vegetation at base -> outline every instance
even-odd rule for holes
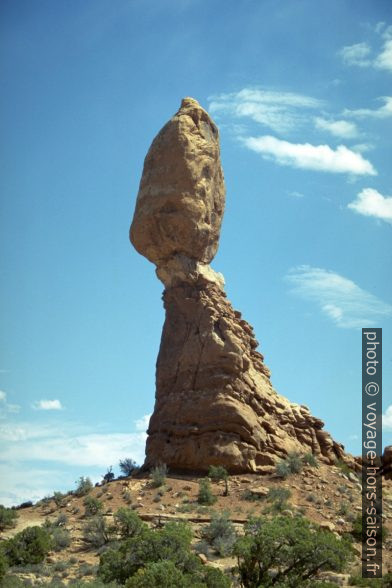
[[[57,491],[55,491],[53,497],[53,499],[57,507],[60,508],[64,505],[64,501],[66,497],[66,495],[61,492]]]
[[[360,575],[355,576],[351,576],[349,580],[349,585],[356,586],[362,588],[362,587],[367,588],[392,588],[392,573],[386,573],[383,577],[378,579],[374,578],[364,578]]]
[[[103,503],[97,498],[90,496],[86,496],[83,502],[85,509],[85,516],[94,516],[98,514],[102,511],[103,507]]]
[[[77,482],[76,480],[77,487],[75,491],[74,492],[75,495],[79,497],[87,495],[92,489],[93,485],[89,477],[85,477],[81,476]]]
[[[130,476],[134,473],[139,469],[135,461],[130,458],[125,458],[124,460],[120,460],[119,465],[120,471],[126,476]]]
[[[0,585],[6,573],[9,566],[8,565],[8,561],[3,551],[1,549],[0,552]]]
[[[277,463],[276,470],[276,475],[285,479],[291,474],[295,474],[300,472],[304,466],[304,462],[302,456],[297,452],[290,452],[285,459]]]
[[[168,472],[167,466],[164,464],[160,464],[152,469],[150,473],[151,485],[152,487],[156,488],[161,486],[165,483],[167,474]]]
[[[343,473],[348,476],[351,473],[353,473],[353,470],[348,466],[344,460],[340,459],[336,459],[335,464],[335,466],[339,468],[341,471]]]
[[[207,542],[211,545],[216,552],[223,557],[229,555],[237,538],[233,524],[230,520],[227,512],[215,513],[212,515],[210,524],[204,529],[203,536]]]
[[[14,566],[39,563],[43,561],[48,552],[52,549],[53,543],[50,533],[44,528],[36,526],[26,528],[12,538],[6,541],[2,545],[2,549],[7,559],[10,566]]]
[[[250,520],[245,530],[245,535],[238,539],[232,551],[237,558],[239,576],[242,586],[246,588],[253,588],[274,586],[278,588],[299,586],[306,587],[319,571],[326,570],[341,571],[352,556],[352,549],[346,541],[337,539],[333,533],[319,529],[303,518],[293,518],[280,516],[270,520],[264,518]],[[270,574],[272,570],[276,570],[274,574]]]
[[[192,531],[189,526],[183,523],[171,523],[166,524],[163,529],[153,530],[142,524],[136,534],[120,543],[119,547],[105,551],[101,556],[98,572],[98,577],[105,582],[116,581],[121,584],[125,584],[129,588],[151,588],[155,586],[161,588],[176,586],[208,588],[226,588],[230,587],[230,581],[218,570],[212,572],[208,566],[203,566],[198,558],[191,550]]]
[[[278,487],[274,488],[270,488],[270,489],[266,498],[268,502],[272,503],[268,510],[275,513],[284,511],[290,507],[288,500],[291,496],[291,491],[287,488]]]
[[[115,530],[113,526],[108,524],[104,517],[101,515],[97,515],[88,521],[85,525],[83,529],[83,538],[86,543],[88,543],[94,547],[99,548],[113,540]]]
[[[309,466],[318,468],[319,467],[319,463],[317,459],[312,453],[308,452],[302,456],[302,460],[304,465],[308,465]]]
[[[229,475],[227,470],[222,466],[216,466],[210,465],[208,473],[208,477],[212,480],[217,482],[223,480],[225,483],[224,496],[228,496],[229,492],[228,483]]]
[[[19,516],[16,510],[9,508],[0,505],[0,532],[6,529],[15,527],[16,523]]]
[[[204,478],[199,481],[199,489],[198,496],[197,500],[199,504],[206,505],[211,505],[215,503],[217,499],[216,496],[213,495],[210,482],[208,478]]]
[[[123,507],[117,510],[114,516],[116,530],[122,538],[129,538],[138,535],[146,526],[140,518],[136,512],[129,508]]]

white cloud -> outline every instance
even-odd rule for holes
[[[135,425],[136,431],[139,431],[146,432],[148,427],[151,416],[151,414],[146,414],[141,418],[135,421]]]
[[[277,164],[290,166],[296,168],[335,173],[347,173],[355,175],[377,175],[376,171],[368,160],[364,159],[360,153],[356,153],[343,145],[338,146],[335,150],[327,145],[313,145],[308,143],[302,144],[291,143],[271,136],[263,136],[259,137],[250,137],[242,140],[248,148],[259,153],[266,159],[273,159]]]
[[[348,204],[348,208],[360,214],[367,216],[371,216],[392,223],[392,196],[384,196],[376,190],[371,188],[364,188],[357,196],[356,200]]]
[[[43,399],[33,403],[33,407],[37,410],[62,410],[63,408],[62,404],[61,404],[60,400],[56,399],[51,400],[45,399],[47,400]]]
[[[0,390],[0,418],[5,418],[8,413],[18,413],[20,410],[20,406],[16,404],[11,404],[7,402],[7,394],[3,391]]]
[[[361,67],[366,67],[371,66],[372,62],[369,58],[371,51],[370,47],[367,43],[363,42],[343,47],[339,52],[342,58],[343,62],[347,65],[353,65]]]
[[[279,133],[290,131],[307,121],[307,117],[303,111],[321,107],[323,103],[319,100],[308,96],[289,92],[280,92],[251,88],[245,88],[236,93],[223,94],[210,97],[209,112],[214,115],[226,114],[238,118],[248,118]]]
[[[57,488],[63,490],[70,489],[77,476],[84,475],[95,476],[95,482],[102,478],[101,474],[112,464],[115,468],[121,459],[132,458],[139,464],[144,463],[146,438],[145,426],[148,420],[148,414],[134,422],[136,431],[127,433],[93,432],[82,425],[75,423],[49,423],[43,424],[31,422],[7,423],[0,424],[0,439],[2,447],[0,469],[1,487],[0,492],[0,503],[10,505],[19,503],[25,500],[37,500]],[[2,471],[5,477],[1,477]]]
[[[392,405],[389,405],[386,410],[385,412],[382,416],[382,426],[383,430],[388,431],[392,431]]]
[[[293,197],[296,198],[303,198],[304,196],[304,194],[300,192],[296,191],[290,191],[289,190],[288,195]]]
[[[351,122],[343,120],[327,120],[321,117],[316,117],[315,122],[316,128],[327,131],[333,135],[338,137],[349,138],[355,138],[358,134],[358,130],[355,124]]]
[[[292,292],[307,300],[314,302],[318,305],[323,314],[330,318],[338,327],[347,328],[358,328],[372,326],[379,321],[392,315],[392,306],[383,302],[373,295],[362,289],[352,281],[334,272],[320,268],[303,265],[290,270],[286,277],[292,286]]]
[[[382,97],[377,100],[384,101],[384,104],[380,107],[376,109],[370,109],[366,108],[350,110],[351,109],[344,109],[343,115],[358,118],[370,118],[383,119],[388,118],[392,116],[392,97]]]
[[[378,55],[374,62],[375,67],[387,70],[392,71],[392,39],[386,41],[383,48],[382,52]]]

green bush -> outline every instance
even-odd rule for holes
[[[286,461],[282,460],[278,462],[276,466],[275,471],[276,476],[285,479],[291,474],[289,466]]]
[[[123,507],[118,509],[114,516],[115,523],[117,532],[119,533],[122,538],[127,538],[135,536],[139,534],[146,526],[140,518],[136,512],[129,508]]]
[[[313,454],[309,452],[303,455],[302,460],[304,465],[309,465],[309,466],[318,468],[319,467],[319,463],[317,459]]]
[[[54,527],[51,533],[53,547],[52,547],[54,551],[60,551],[68,547],[71,543],[71,537],[70,533],[67,529],[60,527]]]
[[[149,563],[144,568],[140,568],[137,573],[127,580],[125,584],[126,588],[185,588],[190,587],[186,577],[181,570],[178,569],[173,561],[167,560],[169,561],[162,561]]]
[[[189,527],[182,523],[167,523],[163,529],[153,531],[146,526],[140,532],[137,536],[129,538],[122,542],[118,549],[110,549],[101,555],[98,573],[99,577],[105,582],[114,580],[123,583],[146,564],[163,560],[171,560],[178,566],[180,570],[185,572],[199,561],[197,557],[190,552],[190,545],[192,537],[192,533]]]
[[[9,508],[0,505],[0,532],[6,529],[15,527],[16,523],[19,516],[16,510]]]
[[[131,476],[137,469],[138,471],[138,467],[135,461],[130,458],[125,458],[124,460],[120,460],[119,465],[121,472],[126,476]]]
[[[103,507],[103,503],[97,498],[90,496],[86,496],[83,502],[85,509],[85,516],[94,516],[100,513],[101,512]]]
[[[207,505],[211,505],[215,503],[217,499],[212,493],[211,488],[210,482],[208,478],[205,478],[199,481],[199,489],[198,496],[197,500],[199,504]]]
[[[3,551],[1,549],[0,552],[0,585],[7,571],[8,567],[8,561]]]
[[[53,499],[57,507],[62,507],[64,503],[64,499],[66,498],[66,495],[58,491],[55,491],[53,497]]]
[[[236,540],[236,535],[234,527],[232,523],[228,518],[228,514],[225,512],[221,514],[217,513],[212,516],[210,524],[203,530],[203,536],[219,555],[224,556],[222,557],[229,555]]]
[[[80,477],[78,481],[76,481],[77,487],[75,491],[74,492],[75,495],[79,497],[87,495],[91,490],[93,487],[93,485],[89,477],[82,477],[84,476]]]
[[[271,502],[272,504],[271,510],[274,512],[281,512],[289,507],[288,500],[291,496],[291,492],[288,488],[277,487],[275,488],[270,488],[270,489],[266,498],[268,502]]]
[[[162,486],[165,483],[168,470],[166,465],[164,463],[153,468],[150,473],[151,482],[151,486],[155,488]]]
[[[222,466],[215,466],[211,465],[209,469],[208,474],[209,478],[214,481],[217,481],[224,480],[225,484],[225,488],[224,493],[225,496],[228,496],[229,493],[228,484],[229,475],[226,469]]]
[[[298,452],[290,452],[285,459],[278,462],[275,472],[278,477],[287,478],[291,474],[299,473],[302,469],[304,464],[303,460]]]
[[[108,524],[102,515],[97,515],[88,522],[85,525],[83,529],[83,537],[84,541],[88,543],[94,547],[101,547],[106,544],[110,542],[113,538],[114,532],[114,528]]]
[[[22,565],[39,563],[43,561],[45,557],[52,547],[52,540],[49,532],[41,527],[33,526],[26,528],[9,540],[4,542],[3,549],[10,565]]]
[[[293,518],[280,516],[271,520],[265,519],[255,519],[249,522],[245,530],[245,535],[237,540],[234,546],[233,551],[237,558],[240,581],[245,588],[295,586],[307,587],[310,582],[316,575],[318,571],[327,570],[342,571],[348,561],[352,556],[352,549],[346,541],[337,539],[332,533],[315,527],[304,518]],[[273,569],[275,574],[270,574]]]

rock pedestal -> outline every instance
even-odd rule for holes
[[[323,428],[323,422],[311,415],[307,407],[291,403],[273,389],[263,356],[256,350],[258,346],[251,327],[231,305],[225,294],[223,276],[213,271],[209,264],[216,252],[224,209],[225,191],[219,152],[219,136],[217,128],[209,116],[194,99],[185,98],[180,109],[155,138],[146,157],[135,212],[130,231],[130,239],[135,248],[157,266],[157,275],[166,287],[163,296],[166,315],[156,369],[156,401],[148,432],[145,468],[164,462],[172,470],[204,472],[212,465],[221,465],[231,472],[269,472],[277,461],[291,451],[311,452],[321,461],[332,464],[338,457],[347,460],[342,447]]]

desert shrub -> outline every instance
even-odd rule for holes
[[[138,471],[138,467],[135,461],[130,458],[125,458],[124,460],[120,460],[119,465],[121,472],[126,476],[131,476],[137,469]]]
[[[60,551],[66,548],[70,545],[71,541],[71,537],[70,533],[67,529],[60,527],[54,527],[51,533],[52,541],[54,551]]]
[[[186,588],[190,586],[182,571],[178,569],[173,561],[167,560],[169,561],[162,561],[149,563],[144,567],[139,569],[137,573],[127,580],[125,584],[126,588],[173,588],[174,585],[177,588]]]
[[[208,474],[209,478],[214,481],[218,481],[223,480],[225,483],[225,487],[224,494],[226,497],[229,493],[228,487],[228,483],[229,475],[226,469],[222,466],[215,466],[211,465],[209,469]]]
[[[199,504],[207,505],[211,505],[215,503],[217,499],[212,493],[211,488],[210,482],[208,478],[205,478],[199,481],[199,489],[198,496],[197,500]]]
[[[228,514],[225,512],[221,514],[215,514],[212,516],[210,524],[204,529],[203,536],[210,544],[214,548],[217,553],[223,557],[229,555],[236,540],[236,535],[234,527],[228,517]]]
[[[75,491],[74,492],[75,495],[79,497],[87,495],[91,490],[93,487],[93,485],[89,477],[82,477],[84,476],[80,477],[78,481],[76,481],[77,487]]]
[[[335,466],[337,466],[341,471],[343,473],[348,476],[351,472],[352,474],[352,469],[341,459],[337,459],[335,462]]]
[[[19,516],[16,510],[9,508],[0,505],[0,532],[6,529],[15,527],[17,520]]]
[[[103,503],[98,499],[94,497],[90,496],[86,496],[83,502],[85,509],[85,516],[94,516],[98,514],[102,511],[103,505]]]
[[[289,466],[286,461],[282,460],[278,462],[276,466],[275,471],[276,476],[285,479],[291,474]]]
[[[102,515],[97,515],[85,524],[83,531],[83,537],[84,541],[95,547],[101,547],[106,544],[110,542],[113,538],[114,530],[112,526],[108,525],[106,521]]]
[[[307,453],[302,456],[302,460],[304,465],[309,465],[309,466],[318,468],[319,467],[319,463],[317,459],[311,452]]]
[[[102,477],[104,482],[107,483],[108,483],[114,480],[115,479],[115,475],[112,470],[112,466],[110,466],[107,470],[107,471]]]
[[[63,506],[66,495],[61,492],[57,491],[55,491],[53,497],[53,499],[57,507],[59,507],[59,508]]]
[[[291,491],[286,488],[277,487],[275,488],[270,488],[270,489],[266,498],[268,502],[272,503],[271,511],[275,512],[281,512],[289,507],[288,500],[291,495]]]
[[[0,552],[0,585],[7,571],[8,567],[8,561],[3,551],[1,549]]]
[[[127,538],[135,536],[141,532],[146,526],[140,518],[136,512],[128,508],[123,507],[118,509],[114,516],[115,523],[117,532],[119,533],[122,538]]]
[[[167,471],[167,467],[164,463],[153,468],[150,473],[151,482],[151,486],[155,488],[162,486],[165,483],[168,470]]]
[[[1,588],[25,588],[28,586],[32,586],[32,585],[31,581],[27,580],[23,580],[20,578],[12,574],[9,574],[4,577],[1,583]],[[26,582],[30,582],[31,583],[26,583]]]
[[[10,565],[22,565],[39,563],[43,561],[45,557],[52,547],[52,540],[49,532],[41,527],[33,526],[26,528],[12,538],[4,542],[3,547],[4,553],[7,558]]]
[[[342,516],[343,516],[347,515],[350,511],[350,505],[346,502],[342,502],[338,510],[338,514]]]
[[[187,587],[228,588],[230,583],[219,570],[214,570],[202,565],[199,559],[191,550],[192,533],[190,528],[182,523],[168,523],[164,528],[154,531],[145,526],[139,534],[120,543],[119,547],[115,549],[110,549],[101,555],[98,573],[99,578],[105,582],[116,581],[121,584],[125,583],[127,588],[176,588]]]
[[[317,528],[304,518],[293,518],[280,516],[272,519],[255,519],[249,522],[245,530],[245,535],[237,540],[232,551],[237,557],[238,564],[237,568],[242,585],[246,588],[254,588],[260,586],[267,588],[271,586],[279,587],[288,586],[308,586],[319,570],[327,570],[341,571],[352,556],[352,549],[346,541],[337,539],[334,534]],[[274,570],[273,576],[270,570]]]
[[[167,523],[163,529],[152,531],[146,525],[137,536],[127,539],[121,543],[118,549],[110,549],[101,555],[98,573],[99,577],[105,582],[114,580],[123,583],[146,564],[163,560],[172,560],[181,571],[187,571],[198,563],[198,558],[190,552],[190,545],[192,537],[192,533],[189,527],[182,523]]]

